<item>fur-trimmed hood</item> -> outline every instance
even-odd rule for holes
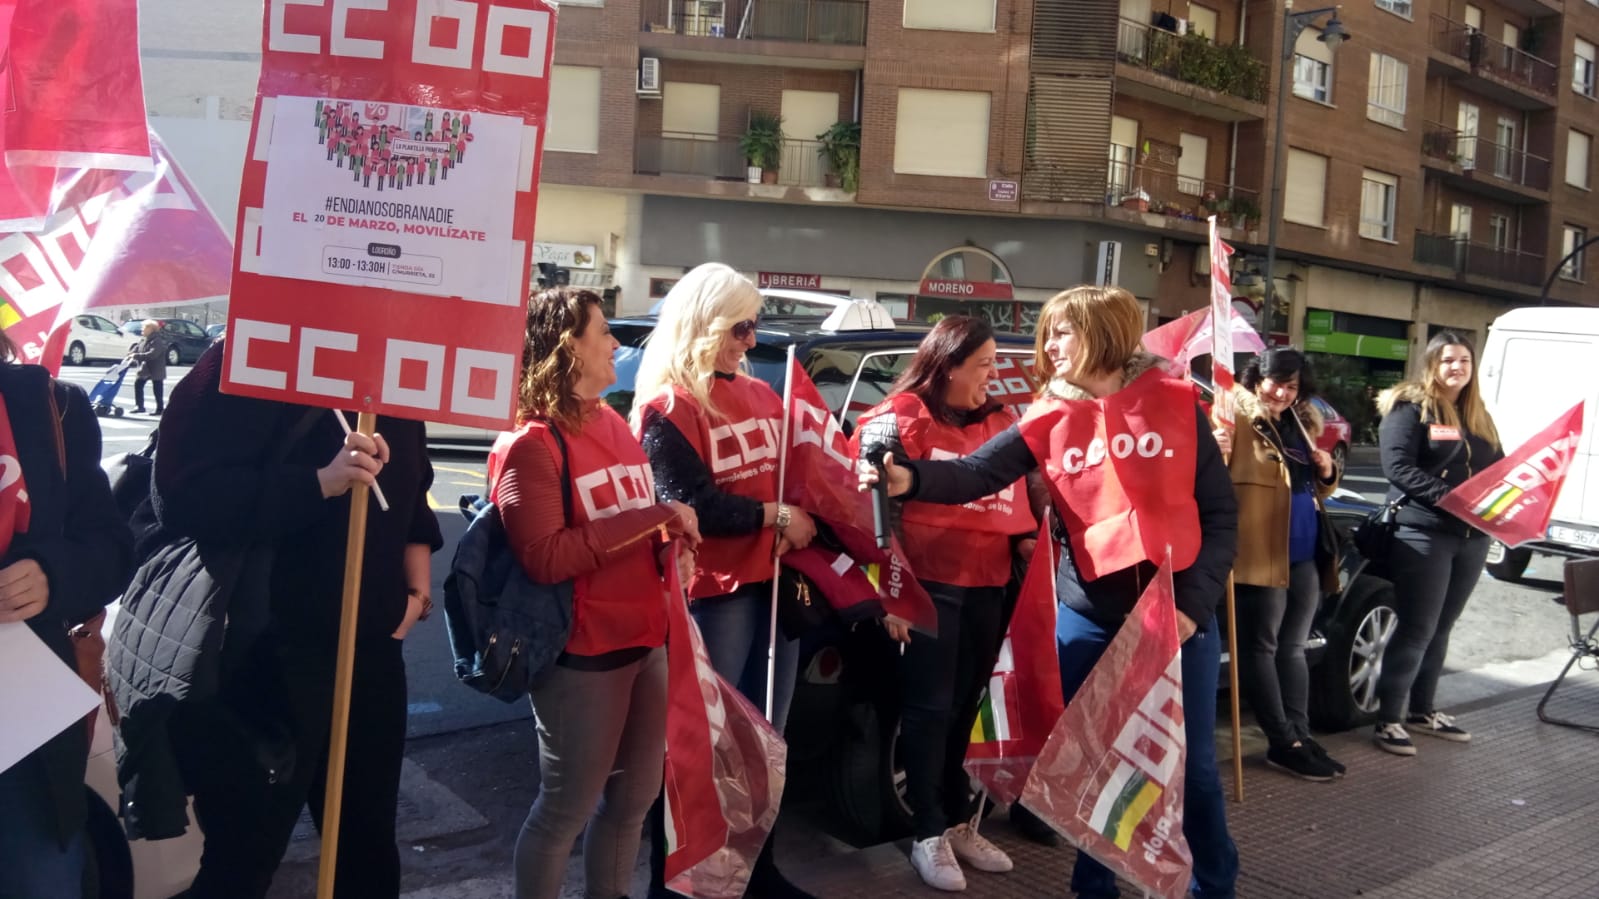
[[[1139,349],[1129,358],[1123,369],[1123,386],[1129,385],[1135,380],[1152,369],[1163,369],[1169,363],[1163,358]],[[1046,385],[1043,395],[1068,400],[1086,400],[1095,398],[1087,391],[1057,376]]]
[[[1427,395],[1423,386],[1419,383],[1411,381],[1405,381],[1384,390],[1379,393],[1376,400],[1376,406],[1380,416],[1387,417],[1398,403],[1411,403],[1425,407]]]
[[[1232,396],[1238,416],[1255,420],[1270,419],[1269,414],[1259,396],[1241,385],[1235,385],[1232,390]],[[1293,407],[1313,443],[1325,431],[1325,421],[1312,402],[1299,401]]]

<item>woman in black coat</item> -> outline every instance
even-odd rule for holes
[[[100,470],[101,434],[83,391],[52,380],[42,367],[16,364],[16,347],[0,334],[0,465],[7,469],[0,492],[0,628],[21,621],[67,665],[77,669],[68,631],[96,616],[124,587],[132,569],[132,535],[113,502],[105,473]],[[0,898],[80,895],[88,848],[84,833],[87,810],[84,778],[89,749],[88,729],[80,722],[67,728],[0,775]],[[10,466],[20,464],[21,479],[9,479]]]

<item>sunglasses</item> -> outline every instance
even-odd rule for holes
[[[733,338],[741,341],[749,339],[756,331],[759,325],[759,319],[750,319],[736,323],[731,327],[730,332]]]

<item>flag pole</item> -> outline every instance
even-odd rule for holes
[[[369,487],[358,482],[350,490],[351,499],[333,701],[333,713],[326,781],[317,892],[317,899],[333,899],[348,735],[348,722],[366,529]],[[375,413],[363,412],[358,415],[356,431],[370,437],[375,431]]]
[[[1239,672],[1238,636],[1234,571],[1230,568],[1227,580],[1225,599],[1225,614],[1227,619],[1229,664],[1229,686],[1232,756],[1234,780],[1233,789],[1233,800],[1241,804],[1244,800]],[[1224,398],[1217,396],[1217,402],[1232,403],[1231,394]],[[1225,453],[1224,464],[1230,465],[1230,453]]]
[[[781,568],[781,561],[774,544],[771,596],[765,706],[767,720],[775,726],[774,709],[778,609]],[[783,401],[783,418],[778,462],[777,501],[781,506],[784,493],[793,400],[793,370],[796,354],[795,345],[789,345],[787,355]]]

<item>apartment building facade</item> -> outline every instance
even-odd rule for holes
[[[1233,245],[1240,307],[1253,312],[1263,295],[1275,105],[1285,10],[1274,0],[571,0],[560,7],[538,226],[539,257],[571,267],[574,282],[611,289],[619,312],[645,311],[689,266],[719,259],[761,280],[877,297],[905,316],[974,310],[1008,327],[1028,328],[1040,302],[1065,285],[1115,279],[1148,303],[1152,325],[1203,305],[1209,292],[1204,216],[1217,212]],[[1354,0],[1339,11],[1351,40],[1334,50],[1307,28],[1288,60],[1282,214],[1271,325],[1276,338],[1355,358],[1385,377],[1396,376],[1440,326],[1483,335],[1488,321],[1513,305],[1537,302],[1545,275],[1565,252],[1599,231],[1593,192],[1599,4],[1582,0]],[[154,121],[201,183],[225,182],[242,148],[259,54],[259,5],[175,0],[142,8],[147,88]],[[753,183],[741,140],[761,114],[782,116],[781,147]],[[818,138],[840,123],[859,125],[858,175],[835,171]],[[1591,303],[1596,270],[1581,257],[1554,279],[1551,298]]]

